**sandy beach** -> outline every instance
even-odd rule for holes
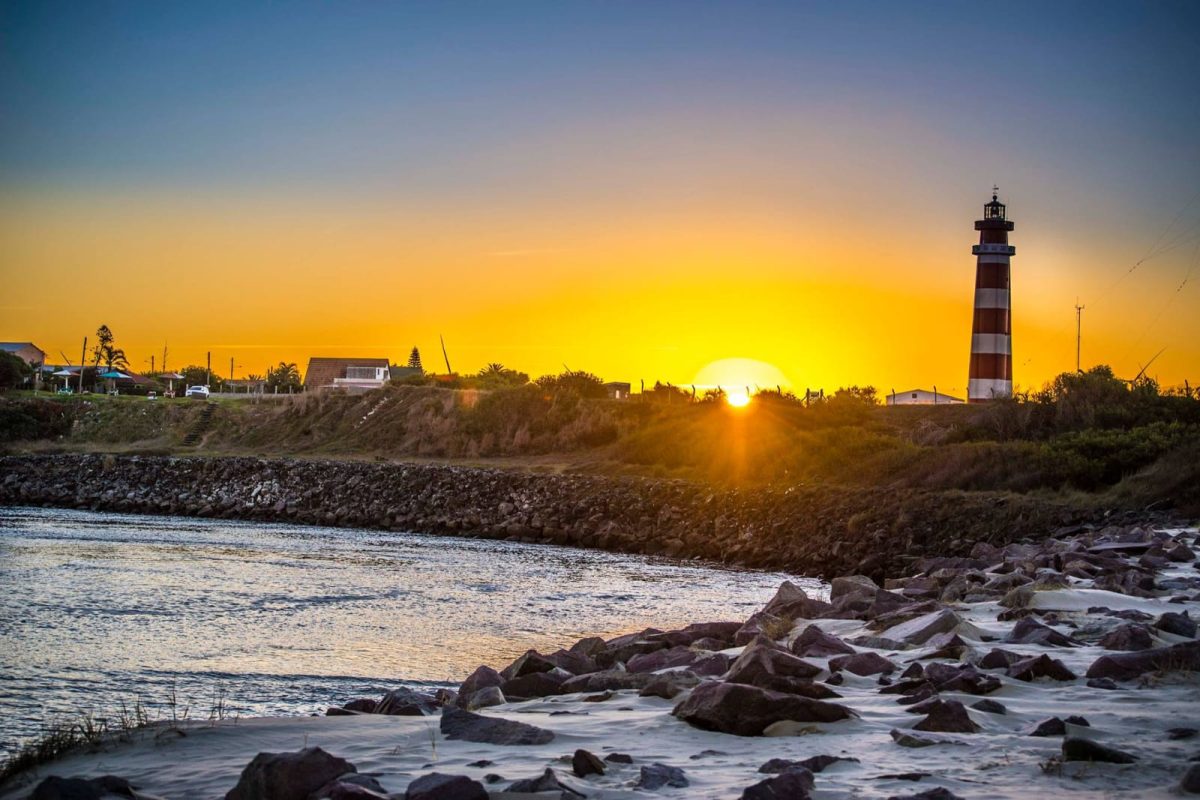
[[[821,754],[843,758],[814,775],[813,798],[908,796],[940,787],[962,798],[1095,797],[1171,797],[1199,750],[1194,729],[1200,727],[1200,684],[1196,672],[1160,668],[1103,685],[1086,677],[1101,657],[1117,655],[1099,640],[1132,618],[1146,619],[1153,649],[1195,641],[1153,626],[1166,613],[1197,615],[1197,572],[1193,562],[1169,561],[1156,570],[1157,588],[1144,597],[1094,587],[1101,580],[1055,574],[1067,586],[1006,595],[1001,600],[938,602],[957,616],[954,624],[915,646],[888,647],[880,638],[851,647],[857,653],[875,653],[896,666],[887,682],[898,688],[911,664],[960,666],[978,661],[996,647],[1019,657],[1048,655],[1073,675],[1020,679],[1004,669],[978,669],[976,674],[997,679],[995,691],[937,691],[940,700],[962,702],[976,733],[914,729],[925,716],[910,710],[911,696],[881,692],[880,674],[859,675],[842,668],[831,687],[840,697],[826,701],[851,709],[853,717],[835,722],[777,721],[753,737],[696,728],[671,713],[688,695],[687,689],[671,700],[640,695],[635,689],[613,691],[607,699],[595,692],[568,692],[478,710],[482,716],[524,722],[554,734],[550,742],[531,745],[503,745],[448,739],[439,728],[439,716],[412,717],[365,714],[325,717],[250,719],[135,731],[129,738],[43,766],[36,777],[120,775],[147,795],[172,798],[216,798],[226,796],[254,754],[317,747],[347,760],[397,798],[417,777],[433,772],[466,776],[480,782],[497,798],[515,781],[535,778],[550,768],[565,785],[591,798],[647,797],[648,790],[639,784],[643,767],[660,764],[681,769],[688,785],[654,789],[665,797],[730,798],[771,775],[758,771],[770,759],[804,760]],[[1043,551],[1090,553],[1145,566],[1145,547],[1106,549],[1101,537],[1086,535],[1036,546],[1011,545],[991,570],[977,570],[985,581],[1013,573],[1005,566]],[[778,641],[782,651],[813,624],[844,643],[920,630],[938,611],[881,631],[870,620],[797,617]],[[1061,761],[1064,734],[1115,748],[1136,759],[1132,764]],[[575,777],[571,757],[580,748],[603,758],[617,752],[631,756],[629,764],[605,762],[605,774]],[[1172,547],[1194,543],[1195,529],[1144,534]],[[819,670],[815,684],[830,680],[830,657],[805,656],[803,660]],[[1041,620],[1050,635],[1026,621],[1030,642],[1010,642],[1018,620]],[[1054,717],[1064,721],[1055,735],[1028,735],[1040,722]],[[34,783],[28,779],[0,797],[27,798]],[[971,707],[983,699],[1002,705],[1005,713],[990,713]],[[745,645],[720,651],[733,659],[744,652]],[[1052,588],[1047,571],[1042,569],[1037,580]],[[762,648],[767,642],[759,638],[747,646]]]

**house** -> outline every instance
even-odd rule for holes
[[[964,400],[937,391],[935,386],[933,390],[913,389],[901,392],[893,392],[886,396],[886,405],[890,406],[897,405],[926,405],[949,404],[962,404]]]
[[[423,369],[419,367],[393,365],[389,369],[391,381],[395,382],[403,380],[407,378],[415,376],[419,377],[424,375]]]
[[[7,352],[17,356],[24,362],[39,370],[45,362],[45,352],[30,342],[0,342],[0,351]]]
[[[609,399],[620,400],[625,400],[629,399],[631,391],[631,384],[628,382],[607,382],[602,385]]]
[[[390,379],[390,367],[389,360],[385,358],[331,358],[315,357],[309,359],[304,378],[304,387],[306,391],[339,388],[354,392],[359,392],[380,388]]]

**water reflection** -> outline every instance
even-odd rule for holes
[[[554,649],[587,635],[611,635],[648,626],[674,626],[702,620],[743,618],[768,599],[784,575],[732,570],[666,560],[516,543],[349,530],[27,508],[0,508],[0,750],[34,731],[48,715],[115,708],[121,700],[161,705],[173,685],[198,708],[219,690],[242,714],[302,713],[320,709],[335,699],[380,691],[403,682],[457,682],[479,663],[503,663],[529,647]]]

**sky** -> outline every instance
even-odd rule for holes
[[[1082,365],[1107,363],[1126,378],[1161,351],[1148,372],[1167,385],[1200,378],[1200,3],[453,2],[434,3],[3,2],[0,8],[0,340],[33,340],[56,362],[78,361],[82,338],[107,323],[137,370],[167,349],[171,369],[211,358],[222,373],[263,373],[269,364],[318,356],[385,356],[402,363],[417,345],[427,366],[443,372],[439,335],[458,373],[496,362],[537,375],[570,367],[625,381],[783,383],[797,389],[850,385],[965,392],[974,286],[973,226],[996,183],[1015,225],[1012,275],[1015,383],[1032,389],[1075,364],[1075,300],[1083,305]]]

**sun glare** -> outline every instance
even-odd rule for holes
[[[751,396],[744,391],[739,390],[727,393],[726,397],[726,401],[731,407],[740,408],[747,406],[751,401]]]

